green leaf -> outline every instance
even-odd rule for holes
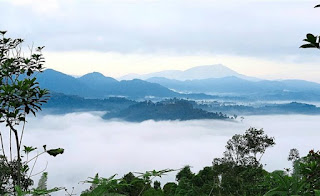
[[[17,194],[17,196],[24,196],[25,194],[19,186],[16,186],[14,187]]]
[[[62,148],[59,148],[55,149],[51,149],[47,151],[48,154],[55,157],[60,154],[63,154],[64,153],[64,149]]]
[[[5,35],[7,31],[0,31],[0,34]]]
[[[313,8],[317,8],[320,7],[320,3],[319,5],[317,5]]]
[[[31,192],[31,194],[36,195],[46,195],[50,193],[56,192],[61,190],[65,188],[62,187],[56,187],[48,190],[42,189],[33,189]]]
[[[303,44],[305,45],[301,45],[300,48],[316,48],[316,46],[312,44]]]
[[[24,150],[23,151],[27,154],[37,149],[36,147],[28,146],[24,146]]]
[[[312,34],[310,34],[310,33],[306,35],[307,38],[310,43],[315,44],[317,40],[317,37]]]

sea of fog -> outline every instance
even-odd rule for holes
[[[88,186],[80,182],[98,173],[102,176],[107,177],[117,173],[119,177],[130,171],[140,172],[154,169],[158,170],[168,168],[177,169],[187,165],[192,166],[192,170],[196,172],[205,166],[210,166],[213,158],[222,156],[227,140],[237,133],[242,133],[250,127],[263,128],[268,135],[276,138],[276,146],[267,150],[262,160],[266,169],[270,171],[289,167],[292,165],[287,160],[289,149],[294,148],[299,149],[301,155],[305,155],[310,149],[320,149],[319,138],[320,116],[292,115],[248,116],[241,122],[233,122],[213,120],[175,121],[167,121],[161,122],[147,121],[140,123],[134,123],[114,121],[108,121],[101,119],[102,113],[74,113],[63,115],[46,115],[29,119],[25,133],[24,144],[38,146],[40,152],[43,144],[47,144],[48,148],[65,147],[65,154],[55,157],[43,156],[39,158],[33,173],[41,171],[48,162],[47,169],[49,173],[49,188],[53,186],[75,187],[75,192],[78,194]],[[176,174],[172,173],[161,179],[162,182],[173,181]]]

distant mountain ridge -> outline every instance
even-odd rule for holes
[[[171,90],[158,84],[138,79],[118,81],[113,78],[104,76],[103,74],[96,72],[90,73],[78,78],[56,71],[52,69],[47,69],[42,73],[37,75],[37,80],[42,88],[46,88],[52,92],[61,93],[68,95],[75,95],[86,98],[99,98],[97,99],[112,97],[126,97],[132,99],[148,99],[157,98],[155,99],[164,98],[176,97],[185,98],[214,98],[211,96],[200,93],[196,94],[182,94]]]
[[[199,80],[189,80],[185,81],[173,80],[165,78],[156,77],[148,79],[147,81],[160,84],[163,86],[176,91],[184,93],[191,92],[195,93],[218,94],[229,94],[246,95],[248,96],[253,94],[261,99],[270,97],[274,95],[278,95],[280,100],[285,99],[286,96],[289,99],[299,100],[299,96],[305,99],[311,99],[320,100],[320,84],[312,82],[301,80],[290,80],[274,81],[268,80],[254,81],[250,81],[239,78],[232,76],[233,77],[215,78]]]
[[[240,74],[233,70],[223,65],[219,64],[215,65],[207,65],[194,67],[183,71],[179,70],[167,70],[159,72],[155,72],[153,73],[140,75],[138,74],[129,74],[119,78],[119,80],[123,80],[140,79],[144,80],[155,77],[163,77],[168,79],[181,80],[179,81],[192,80],[198,80],[203,79],[218,78],[229,77],[234,76],[243,79],[253,81],[257,81],[260,79],[256,78],[247,76]]]
[[[50,69],[46,69],[43,73],[37,75],[38,81],[41,87],[48,89],[52,92],[63,93],[67,95],[75,95],[87,98],[96,98],[101,99],[111,97],[125,97],[136,100],[157,100],[165,98],[169,98],[206,99],[233,100],[247,101],[272,100],[310,101],[320,101],[320,84],[301,80],[294,80],[272,81],[267,80],[253,81],[242,79],[235,76],[231,76],[220,78],[214,78],[182,81],[159,77],[156,77],[145,80],[137,79],[119,81],[113,78],[104,76],[103,74],[96,72],[90,73],[78,78]]]

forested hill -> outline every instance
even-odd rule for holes
[[[86,99],[82,97],[74,95],[67,95],[60,93],[56,93],[52,92],[48,103],[44,104],[43,107],[45,111],[45,112],[54,113],[65,113],[81,111],[103,111],[116,112],[127,108],[131,105],[139,103],[125,98],[119,97],[112,97],[105,99]]]
[[[182,120],[205,119],[227,119],[229,118],[221,113],[209,112],[198,108],[194,108],[194,102],[178,99],[171,99],[164,101],[154,103],[150,101],[138,102],[119,97],[111,97],[107,99],[87,99],[77,96],[66,95],[59,93],[52,93],[51,99],[44,106],[44,112],[61,114],[62,113],[89,111],[103,111],[108,113],[104,117],[104,119],[108,119],[115,118],[128,121],[140,122],[146,120]]]
[[[310,104],[294,102],[275,104],[262,104],[258,106],[249,105],[233,104],[214,101],[208,102],[199,102],[188,100],[173,98],[157,102],[147,101],[138,102],[121,97],[112,97],[104,99],[86,99],[82,97],[62,94],[63,93],[51,93],[51,97],[47,104],[44,104],[44,112],[51,113],[65,113],[87,111],[101,111],[109,113],[103,117],[106,119],[116,118],[129,121],[140,121],[152,119],[155,120],[181,120],[204,119],[224,119],[228,116],[258,115],[279,114],[304,114],[311,115],[320,114],[320,108]]]
[[[177,99],[172,99],[168,100],[155,103],[151,101],[146,101],[135,104],[130,106],[126,109],[115,113],[108,113],[103,117],[106,119],[119,118],[128,121],[134,121],[139,122],[147,120],[154,120],[158,121],[165,120],[183,120],[206,119],[220,119],[222,120],[229,119],[229,117],[221,113],[215,112],[209,112],[198,108],[194,108],[193,104],[189,101]]]

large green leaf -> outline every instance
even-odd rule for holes
[[[303,44],[305,45],[301,45],[300,48],[316,48],[316,46],[312,44]]]
[[[50,155],[55,157],[56,156],[60,154],[63,154],[64,153],[64,149],[62,148],[56,148],[58,149],[53,149],[47,150],[47,153]]]
[[[317,37],[310,33],[306,35],[307,39],[310,43],[315,44],[317,40]]]

